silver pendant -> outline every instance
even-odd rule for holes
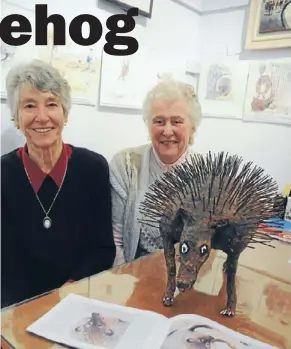
[[[51,219],[47,216],[43,219],[43,226],[47,229],[49,229],[51,227],[52,223]]]

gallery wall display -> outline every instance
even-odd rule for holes
[[[259,61],[247,61],[228,59],[221,60],[189,62],[189,58],[178,54],[171,48],[169,53],[162,50],[140,46],[138,51],[134,55],[126,56],[113,56],[105,53],[101,44],[97,44],[90,46],[81,46],[68,39],[65,46],[54,46],[53,41],[53,32],[48,30],[48,45],[36,47],[34,37],[25,45],[16,47],[7,45],[1,40],[1,98],[6,98],[6,86],[5,82],[8,71],[16,64],[37,58],[49,63],[58,69],[68,81],[71,87],[73,103],[97,106],[99,96],[99,105],[103,107],[118,108],[136,109],[140,113],[146,93],[159,81],[170,79],[177,79],[193,86],[201,104],[204,117],[237,119],[245,121],[291,125],[291,58]],[[19,13],[29,19],[34,27],[35,11],[8,2],[2,1],[2,18],[13,13]],[[268,24],[272,23],[273,13],[284,13],[279,9],[290,9],[291,0],[280,0],[272,2],[276,8],[268,8],[272,0],[264,0],[260,9],[261,13],[270,12]],[[266,23],[262,19],[261,30],[266,30]],[[254,4],[259,2],[252,1],[250,8],[254,9]],[[291,35],[291,30],[286,30],[287,35]],[[286,20],[290,14],[284,12]]]
[[[100,97],[100,105],[104,107],[127,108],[141,110],[146,93],[157,83],[162,80],[173,79],[183,80],[187,83],[196,87],[197,81],[195,77],[186,76],[185,67],[185,62],[183,65],[183,61],[176,58],[171,60],[167,54],[140,46],[138,51],[133,55],[122,57],[109,55],[104,50],[102,56],[101,74]]]
[[[117,5],[123,9],[127,10],[134,7],[139,9],[139,15],[149,18],[153,17],[152,16],[153,2],[155,0],[120,0],[122,1],[116,0],[105,0],[109,2]]]
[[[247,28],[245,48],[250,50],[271,49],[291,47],[291,0],[250,0],[250,7]]]

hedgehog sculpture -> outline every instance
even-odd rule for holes
[[[240,254],[247,246],[251,247],[253,243],[261,243],[267,245],[272,239],[256,232],[257,225],[271,216],[280,216],[283,206],[283,197],[279,205],[276,182],[260,168],[255,166],[250,161],[244,164],[241,157],[234,155],[229,155],[222,152],[215,155],[210,152],[205,156],[198,154],[192,155],[186,162],[167,172],[151,186],[139,208],[140,214],[139,223],[158,228],[163,245],[168,277],[165,294],[162,301],[165,306],[171,306],[174,302],[174,294],[177,287],[182,292],[191,288],[195,283],[199,270],[209,256],[211,249],[221,250],[227,254],[223,269],[227,276],[227,303],[225,308],[219,313],[223,316],[231,316],[235,315],[236,299],[235,278]],[[175,243],[179,243],[180,266],[176,276],[175,249]],[[278,206],[274,206],[275,199]]]

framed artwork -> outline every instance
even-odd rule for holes
[[[244,98],[248,73],[248,61],[232,61],[222,60],[224,61],[203,62],[201,65],[201,71],[199,81],[198,95],[200,103],[201,103],[203,116],[210,117],[240,119],[242,118]]]
[[[243,119],[247,121],[270,123],[288,124],[291,125],[291,101],[290,97],[291,85],[291,59],[277,59],[279,60],[250,62],[250,68],[248,77],[245,102]]]
[[[250,0],[250,7],[247,31],[246,36],[245,48],[250,50],[271,49],[291,47],[291,0],[280,0],[276,1],[272,0]]]
[[[107,1],[117,5],[122,8],[126,10],[127,10],[134,7],[139,8],[139,13],[140,15],[145,17],[150,18],[152,17],[153,0],[120,0],[122,1],[116,0],[107,0]]]

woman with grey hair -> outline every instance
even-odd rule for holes
[[[171,80],[159,82],[147,95],[143,107],[143,117],[149,131],[151,143],[133,148],[125,149],[115,154],[110,164],[110,176],[112,191],[113,217],[113,224],[114,238],[117,250],[115,265],[131,261],[136,258],[154,252],[159,249],[163,248],[161,239],[157,230],[149,227],[142,227],[139,223],[139,206],[150,185],[166,171],[186,160],[190,153],[189,145],[193,144],[194,135],[201,121],[201,108],[193,87],[182,82]]]
[[[70,280],[78,280],[97,273],[112,267],[116,250],[113,238],[111,212],[112,208],[108,164],[105,158],[99,154],[90,150],[63,143],[62,132],[67,121],[71,105],[70,87],[67,82],[52,65],[36,60],[12,68],[7,76],[6,85],[8,102],[15,125],[26,136],[26,145],[1,157],[1,189],[2,193],[1,212],[1,242],[2,258],[1,307],[30,298],[59,287]]]

